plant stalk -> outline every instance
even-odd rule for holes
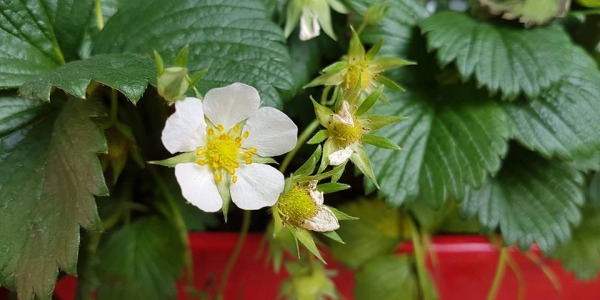
[[[221,278],[217,292],[217,299],[222,300],[224,295],[225,289],[230,275],[242,249],[249,230],[251,218],[251,211],[247,210],[244,210],[242,225],[242,227],[240,231],[240,235],[237,241],[233,251],[222,274]]]
[[[104,26],[104,20],[102,12],[102,9],[101,0],[95,0],[95,13],[96,25],[98,29],[98,30],[102,30]]]
[[[506,247],[500,248],[500,255],[495,275],[493,280],[492,285],[488,293],[487,300],[492,300],[496,299],[500,286],[503,280],[506,265],[508,257],[508,251]]]
[[[437,298],[431,294],[431,289],[427,286],[427,282],[429,281],[427,268],[425,262],[425,250],[423,246],[421,237],[420,233],[417,228],[414,220],[410,216],[409,221],[409,225],[411,233],[411,237],[414,250],[416,265],[417,274],[418,280],[419,285],[423,299],[428,300]]]

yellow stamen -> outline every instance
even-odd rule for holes
[[[237,176],[232,176],[232,182],[235,183],[237,182]]]
[[[242,138],[240,137],[238,137],[235,139],[236,143],[241,143]]]
[[[229,134],[223,134],[219,136],[220,140],[229,140],[230,138]]]
[[[197,163],[198,165],[202,165],[202,166],[206,164],[206,161],[204,160],[198,160]]]
[[[204,154],[204,150],[202,149],[198,149],[196,153],[198,157],[199,156],[200,156]]]
[[[217,127],[218,131],[221,132],[225,129],[224,128],[223,125],[219,124]]]
[[[235,168],[231,168],[227,170],[229,171],[228,172],[232,175],[236,174],[235,173]]]
[[[233,129],[233,130],[235,133],[239,132],[241,128],[240,127],[239,125],[235,125]]]
[[[222,175],[218,173],[216,173],[214,177],[215,177],[215,180],[218,184],[222,179]]]
[[[249,158],[245,160],[245,163],[249,165],[250,164],[252,163],[252,159]]]
[[[215,135],[214,134],[214,130],[211,128],[209,128],[208,131],[207,130],[209,136]]]
[[[216,169],[220,166],[219,165],[217,162],[213,162],[212,165],[213,168]]]
[[[252,157],[252,154],[250,152],[246,152],[242,155],[244,155],[244,157],[248,159]]]
[[[256,153],[257,152],[257,148],[253,147],[252,147],[247,150],[251,153]]]
[[[248,138],[249,134],[248,130],[247,132],[246,130],[243,134],[243,138]]]

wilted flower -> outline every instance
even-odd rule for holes
[[[330,208],[324,205],[324,201],[323,192],[317,191],[317,181],[311,181],[307,184],[295,184],[285,193],[281,195],[278,201],[276,213],[279,213],[284,224],[288,224],[294,226],[298,226],[310,230],[318,232],[326,232],[335,230],[339,228],[338,220]]]
[[[357,90],[361,92],[370,93],[377,89],[380,85],[384,85],[395,90],[404,90],[390,79],[382,75],[383,71],[415,63],[398,58],[392,57],[375,57],[381,48],[383,42],[381,40],[367,52],[362,44],[356,32],[352,31],[353,35],[351,39],[348,54],[340,61],[334,63],[322,70],[323,74],[304,87],[311,87],[321,85],[330,85],[341,86],[344,90],[349,91]]]
[[[176,112],[168,118],[162,134],[162,142],[170,153],[185,152],[178,156],[158,163],[171,166],[175,164],[175,175],[181,187],[183,196],[191,203],[204,211],[216,212],[229,202],[229,197],[239,208],[251,210],[273,205],[277,200],[284,187],[284,176],[276,169],[263,163],[272,161],[269,157],[284,154],[295,147],[297,139],[297,127],[285,114],[275,108],[267,107],[259,108],[260,99],[257,90],[250,86],[240,83],[235,83],[226,87],[213,89],[207,92],[203,101],[189,97],[175,103]]]
[[[331,18],[330,7],[340,13],[347,13],[346,7],[338,0],[289,0],[287,7],[286,23],[284,31],[286,37],[290,35],[296,24],[300,23],[300,29],[299,38],[303,41],[309,40],[319,35],[321,28],[329,36],[334,39],[336,38],[331,25]]]

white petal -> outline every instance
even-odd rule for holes
[[[252,210],[260,209],[260,208],[274,205],[278,199],[280,194],[283,190],[284,186],[284,179],[283,174],[276,169],[267,165],[254,163],[249,165],[244,165],[237,169],[236,175],[237,177],[237,182],[230,185],[230,189],[232,201],[241,209]]]
[[[242,140],[242,147],[247,148],[253,147],[257,148],[257,154],[268,157],[280,155],[291,151],[296,145],[298,128],[290,118],[282,112],[274,108],[268,107],[263,107],[258,110],[255,115],[248,119],[243,129],[249,131],[249,137]]]
[[[339,228],[339,224],[337,219],[333,213],[328,207],[324,206],[320,206],[316,216],[310,219],[304,221],[300,226],[306,229],[318,232],[324,232],[331,231],[335,230]]]
[[[202,101],[196,98],[188,97],[183,100],[175,102],[176,111],[167,120],[161,136],[162,141],[165,147],[170,153],[194,151],[199,147],[205,144],[206,124],[204,117]]]
[[[324,201],[324,193],[317,190],[317,180],[312,180],[314,181],[309,182],[309,194],[310,196],[317,205],[318,206],[319,206],[323,205]]]
[[[304,10],[302,15],[300,19],[300,28],[299,39],[303,41],[309,40],[320,35],[320,27],[317,16],[316,14],[309,10]]]
[[[346,147],[346,148],[336,151],[332,153],[328,156],[330,163],[330,165],[336,166],[341,164],[347,161],[351,156],[354,152],[350,147]]]
[[[337,113],[333,115],[334,122],[339,123],[345,124],[353,127],[354,126],[354,122],[351,114],[349,108],[349,104],[347,101],[343,101],[342,105],[340,109]]]
[[[204,99],[204,111],[209,120],[216,126],[220,124],[227,131],[234,127],[237,123],[247,119],[256,113],[260,104],[260,98],[257,90],[251,86],[241,83],[235,83],[225,87],[212,89],[207,92]]]
[[[207,166],[200,166],[194,163],[183,163],[175,166],[175,174],[182,191],[183,197],[193,205],[206,212],[215,212],[222,208],[223,201],[217,189],[212,173]]]

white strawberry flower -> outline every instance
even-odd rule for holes
[[[162,141],[167,150],[171,153],[183,152],[185,159],[175,165],[175,174],[185,199],[202,210],[208,212],[216,212],[222,208],[227,196],[241,209],[252,210],[274,205],[284,187],[284,176],[276,169],[263,163],[266,157],[277,156],[293,150],[297,141],[297,127],[289,117],[277,109],[269,107],[259,108],[260,98],[257,89],[241,83],[235,83],[225,87],[213,89],[207,92],[203,101],[189,97],[175,103],[176,112],[168,118],[162,134]]]

